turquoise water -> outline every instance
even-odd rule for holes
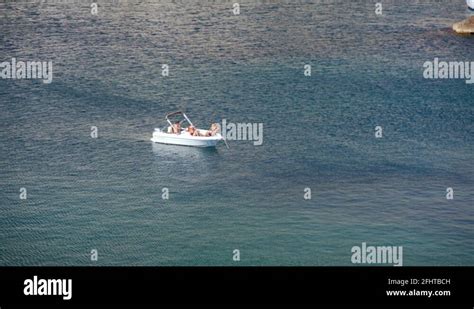
[[[0,265],[351,265],[351,248],[365,242],[371,245],[403,246],[403,265],[474,265],[474,137],[473,87],[460,80],[424,80],[423,63],[437,57],[449,61],[474,61],[474,37],[456,36],[449,27],[469,15],[463,0],[384,2],[384,16],[377,16],[372,1],[241,1],[241,15],[232,15],[232,1],[122,1],[100,3],[98,16],[90,15],[90,2],[69,1],[45,3],[0,2],[0,62],[12,59],[53,61],[54,76],[51,85],[37,80],[0,80]],[[253,122],[264,124],[264,144],[256,147],[250,141],[230,141],[230,150],[222,144],[214,150],[151,144],[152,129],[164,126],[164,113],[184,108],[195,124],[206,128],[212,121]],[[312,77],[303,76],[303,65],[312,64]],[[374,127],[383,126],[383,139],[374,138]],[[162,64],[170,65],[170,77],[161,77]],[[240,249],[241,262],[232,261],[232,250]],[[162,187],[170,188],[170,200],[162,200]],[[454,200],[446,200],[446,187],[454,188]],[[90,135],[92,125],[98,127],[99,138],[93,140]],[[99,261],[90,261],[90,250],[98,249]],[[303,199],[305,187],[312,188],[312,200]],[[27,200],[19,199],[21,187],[27,188]]]

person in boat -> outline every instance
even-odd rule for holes
[[[193,136],[200,136],[199,132],[194,126],[190,125],[187,129],[188,133]]]
[[[219,131],[219,125],[216,123],[212,123],[210,128],[207,133],[207,136],[215,136]]]
[[[172,133],[176,134],[180,134],[181,132],[181,126],[179,121],[177,121],[173,124],[172,129]]]

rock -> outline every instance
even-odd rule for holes
[[[468,7],[472,10],[474,10],[474,0],[466,0]]]
[[[474,16],[471,16],[471,17],[467,19],[460,22],[455,23],[453,26],[453,30],[461,34],[474,34]]]

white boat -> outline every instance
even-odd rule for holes
[[[469,9],[474,10],[474,0],[468,0],[466,1],[469,8]]]
[[[184,119],[180,120],[179,123],[181,126],[185,121],[188,122],[189,126],[194,126],[190,120],[185,114],[184,112],[178,111],[176,112],[170,113],[165,116],[167,121],[170,126],[165,129],[155,128],[152,136],[151,141],[157,143],[188,146],[199,147],[215,147],[219,141],[223,140],[225,141],[221,134],[217,133],[211,136],[207,136],[210,131],[202,129],[196,129],[199,133],[200,136],[194,136],[189,133],[186,129],[182,128],[180,133],[172,133],[172,129],[173,125],[169,117],[181,115]]]

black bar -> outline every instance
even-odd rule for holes
[[[429,306],[454,304],[473,309],[474,267],[2,267],[0,271],[0,305],[2,309],[9,308],[11,304],[45,304],[63,306],[85,304],[147,304],[180,303],[186,304],[205,303],[231,303],[326,304],[415,304]],[[62,296],[25,296],[23,292],[25,279],[33,279],[33,275],[43,279],[72,279],[72,299],[63,301]],[[414,290],[412,289],[438,291],[450,290],[451,296],[386,296],[387,290]],[[404,285],[388,284],[389,279],[400,280],[449,279],[449,284],[437,284],[427,280],[430,284]]]

